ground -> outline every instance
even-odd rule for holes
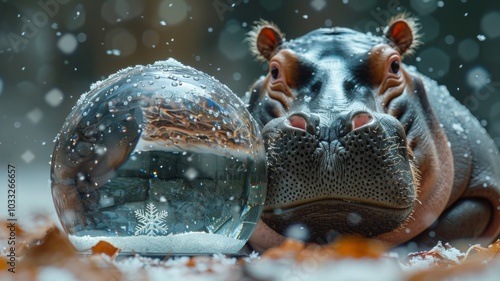
[[[281,246],[260,254],[255,253],[241,257],[230,257],[220,254],[190,257],[182,256],[167,256],[160,259],[135,255],[119,255],[119,249],[106,242],[101,242],[96,245],[85,255],[79,254],[62,231],[45,216],[34,216],[32,222],[25,227],[5,221],[0,229],[0,237],[3,248],[0,275],[0,280],[136,280],[154,281],[159,280],[324,280],[412,280],[497,280],[500,275],[500,240],[486,248],[472,245],[467,252],[462,252],[450,245],[439,244],[429,251],[409,254],[403,257],[391,252],[385,245],[379,242],[355,237],[346,237],[328,245],[308,245],[289,239]],[[16,243],[14,252],[11,248],[14,238]]]

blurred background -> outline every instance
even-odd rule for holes
[[[500,2],[463,0],[446,1],[430,0],[397,1],[357,0],[196,0],[108,0],[102,1],[56,0],[25,1],[19,0],[0,0],[0,217],[7,217],[7,164],[15,164],[17,171],[17,217],[21,218],[37,210],[55,217],[48,180],[53,141],[69,112],[82,93],[88,91],[91,84],[127,66],[151,63],[171,57],[214,76],[242,97],[250,84],[265,72],[266,67],[253,59],[244,40],[254,21],[261,19],[273,20],[291,40],[317,27],[345,26],[364,32],[379,34],[390,17],[406,10],[420,19],[424,43],[413,57],[404,59],[406,63],[415,65],[421,72],[446,86],[455,97],[469,108],[500,146]]]

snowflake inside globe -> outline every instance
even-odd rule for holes
[[[163,235],[168,233],[168,227],[165,222],[166,217],[168,216],[168,212],[165,210],[158,212],[154,204],[152,202],[147,204],[147,210],[136,210],[135,213],[138,223],[136,227],[135,235],[143,235],[152,236]]]

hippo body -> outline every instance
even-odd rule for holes
[[[480,242],[490,242],[500,234],[500,158],[495,144],[472,114],[451,96],[446,88],[419,73],[414,67],[403,65],[402,56],[412,53],[419,42],[418,28],[413,19],[401,16],[393,19],[381,37],[365,34],[346,28],[317,29],[297,39],[286,41],[278,27],[266,22],[260,22],[250,35],[254,53],[269,65],[269,72],[256,81],[250,90],[249,110],[262,126],[268,159],[268,192],[262,219],[250,241],[255,248],[261,250],[279,244],[295,224],[309,229],[308,242],[327,243],[339,234],[357,234],[378,239],[394,245],[414,242],[420,247],[434,246],[437,241],[448,242],[463,239],[473,239]]]

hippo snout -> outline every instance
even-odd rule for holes
[[[407,153],[406,138],[403,127],[397,119],[389,115],[369,112],[365,110],[355,110],[340,114],[326,114],[322,115],[300,112],[294,112],[285,117],[276,118],[267,123],[263,130],[268,156],[270,181],[262,220],[271,227],[282,233],[290,226],[298,222],[309,226],[312,240],[328,240],[332,233],[355,233],[367,236],[374,236],[391,230],[401,225],[411,213],[416,198],[414,169]],[[378,223],[382,219],[384,224]]]

